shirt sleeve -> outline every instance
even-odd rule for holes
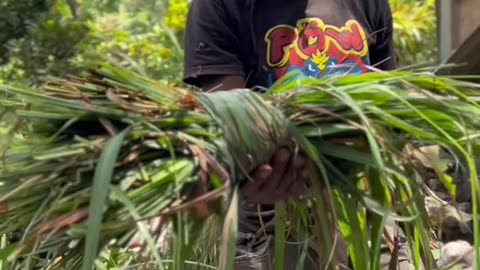
[[[378,22],[375,30],[376,34],[376,38],[375,45],[371,48],[370,57],[371,61],[371,65],[379,69],[384,70],[392,70],[396,68],[394,51],[393,28],[393,21],[391,8],[388,0],[379,0],[379,9]]]
[[[205,75],[244,75],[244,67],[241,59],[239,46],[240,42],[236,31],[237,27],[227,10],[224,1],[220,0],[193,0],[189,12],[186,26],[184,50],[184,72],[183,79],[185,83],[193,85],[199,86],[201,77]]]

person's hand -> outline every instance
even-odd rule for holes
[[[260,166],[252,173],[251,177],[253,181],[247,180],[245,184],[241,187],[241,191],[242,195],[247,202],[264,205],[274,204],[277,202],[286,200],[294,196],[299,196],[305,191],[308,178],[308,173],[306,164],[308,159],[302,154],[295,154],[286,149],[279,149],[274,155],[270,163]]]

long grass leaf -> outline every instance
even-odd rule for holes
[[[222,240],[220,252],[219,257],[219,270],[232,270],[234,265],[234,261],[236,253],[236,247],[238,223],[239,203],[239,192],[237,188],[233,192],[227,213],[226,213],[224,222],[223,227]]]
[[[154,240],[149,231],[147,226],[140,221],[137,225],[141,234],[146,241],[149,248],[154,257],[157,264],[160,269],[161,270],[165,269],[163,265],[162,260],[159,253]],[[139,220],[142,218],[136,209],[134,204],[122,190],[115,186],[111,186],[112,193],[116,198],[118,200],[127,208],[134,219]]]
[[[286,230],[286,210],[285,205],[281,204],[277,204],[275,207],[275,219],[274,223],[275,229],[274,245],[275,261],[275,270],[285,270],[284,267],[285,250],[286,236],[285,238]]]
[[[90,202],[88,220],[88,232],[86,238],[82,268],[84,270],[90,270],[93,268],[98,252],[99,247],[100,229],[104,213],[105,205],[115,165],[122,145],[125,137],[128,133],[130,129],[126,129],[111,139],[105,146],[100,156],[95,172],[93,180],[92,195]]]

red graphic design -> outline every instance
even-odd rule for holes
[[[368,55],[368,45],[365,32],[358,22],[353,20],[348,21],[343,27],[337,27],[330,25],[326,25],[321,19],[315,18],[307,18],[298,21],[296,28],[288,25],[280,25],[273,28],[267,32],[265,39],[267,46],[267,62],[270,67],[275,69],[276,77],[278,78],[284,75],[291,67],[295,67],[309,73],[318,73],[325,70],[328,65],[353,64],[363,72],[366,71],[365,63],[363,58]],[[312,65],[316,66],[312,69]]]

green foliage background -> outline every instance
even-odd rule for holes
[[[4,0],[0,5],[0,45],[0,82],[39,84],[44,76],[61,76],[90,67],[100,60],[112,62],[134,69],[166,83],[177,85],[181,76],[183,55],[182,48],[185,23],[189,0]],[[434,0],[390,0],[395,23],[395,37],[397,61],[401,67],[416,64],[432,64],[436,62],[436,29]]]
[[[118,63],[171,84],[177,83],[181,73],[183,29],[189,1],[181,0],[160,1],[150,0],[90,0],[86,1],[64,0],[49,1],[45,0],[9,0],[3,3],[0,13],[0,28],[13,29],[0,34],[0,41],[5,45],[1,48],[0,67],[0,80],[4,82],[40,83],[43,77],[48,75],[61,76],[90,67],[100,60]]]
[[[438,61],[437,30],[437,24],[435,10],[435,0],[389,0],[394,18],[394,30],[395,34],[394,38],[396,49],[396,62],[401,67],[413,65],[435,65]]]

